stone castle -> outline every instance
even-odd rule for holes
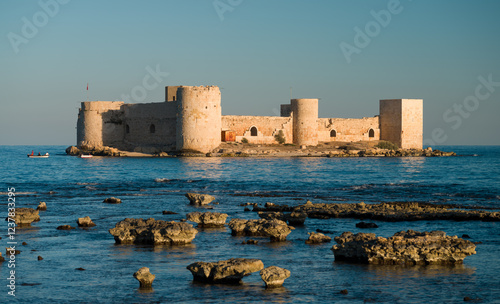
[[[346,142],[384,140],[392,142],[405,149],[411,148],[422,149],[423,135],[423,99],[400,99],[380,100],[380,111],[379,115],[357,119],[347,118],[318,118],[318,99],[291,99],[290,104],[281,104],[281,116],[241,116],[221,114],[221,93],[217,86],[167,86],[165,90],[165,102],[137,104],[129,104],[119,101],[98,101],[82,102],[78,113],[77,132],[77,146],[90,148],[108,146],[123,150],[143,152],[162,151],[195,151],[206,153],[216,149],[223,141],[235,141],[240,142],[245,138],[249,143],[264,144],[276,143],[275,135],[280,134],[285,142],[303,146],[316,146],[320,142],[342,141]]]

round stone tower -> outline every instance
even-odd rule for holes
[[[78,115],[77,126],[77,145],[80,149],[83,146],[89,148],[99,147],[103,146],[103,119],[102,114],[111,110],[119,110],[124,103],[123,102],[107,101],[92,101],[90,102],[82,102]]]
[[[198,87],[188,86],[180,86],[177,90],[176,148],[179,151],[198,151],[204,153],[209,152],[220,145],[221,141],[221,94],[219,88],[215,86],[202,86]]]
[[[305,145],[316,146],[318,143],[318,99],[291,99],[291,108],[293,115],[293,143],[299,145]]]

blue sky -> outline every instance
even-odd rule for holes
[[[23,1],[5,0],[0,2],[0,105],[0,144],[52,144],[71,145],[76,143],[76,122],[79,103],[87,99],[86,86],[89,82],[89,100],[123,100],[127,95],[131,103],[164,101],[164,85],[216,85],[221,87],[223,115],[277,115],[280,104],[289,102],[291,86],[293,98],[320,98],[320,117],[360,117],[378,115],[378,99],[403,98],[424,98],[424,138],[428,144],[500,144],[499,128],[500,96],[500,1],[464,1],[386,0],[382,1],[214,0],[150,1],[101,1],[59,0]],[[150,89],[145,90],[142,83],[147,74]],[[150,75],[156,69],[156,79]]]

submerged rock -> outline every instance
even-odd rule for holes
[[[16,208],[15,212],[15,216],[14,218],[15,222],[18,227],[26,226],[30,226],[32,222],[40,221],[39,211],[32,208]]]
[[[285,279],[286,279],[291,276],[289,275],[291,274],[289,270],[275,266],[270,266],[260,271],[260,274],[263,281],[264,281],[267,288],[279,287],[283,285]]]
[[[121,199],[113,197],[110,197],[105,199],[104,198],[103,203],[114,204],[120,204],[122,203]]]
[[[358,228],[365,229],[374,228],[378,228],[378,225],[374,223],[370,222],[360,222],[356,224],[357,229]]]
[[[79,227],[92,227],[96,226],[96,224],[92,222],[92,221],[89,216],[87,216],[83,218],[78,218],[77,223]]]
[[[60,226],[59,226],[55,229],[60,230],[69,230],[74,229],[76,228],[69,225],[62,225]]]
[[[207,228],[214,228],[223,227],[229,214],[214,212],[192,212],[187,214],[187,220],[198,223],[198,227]]]
[[[146,220],[141,219],[127,218],[114,225],[116,226],[108,231],[114,236],[115,242],[119,244],[166,244],[170,245],[187,244],[193,240],[198,232],[191,224],[172,221],[155,220],[153,217]]]
[[[261,260],[255,259],[249,259],[237,258],[216,262],[199,262],[193,263],[187,266],[187,269],[191,271],[194,281],[209,283],[215,283],[236,284],[240,283],[243,277],[251,274],[252,273],[263,269],[264,265]]]
[[[150,273],[150,269],[146,267],[142,267],[136,272],[132,275],[139,281],[140,284],[140,288],[144,288],[147,289],[152,288],[152,284],[156,276]]]
[[[189,200],[191,205],[206,205],[215,200],[215,197],[212,196],[207,194],[185,193],[187,194],[185,195]]]
[[[377,237],[374,233],[362,233],[354,234],[351,232],[345,232],[340,236],[334,238],[338,245],[333,246],[332,250],[335,256],[335,261],[347,261],[374,264],[424,265],[431,264],[462,264],[465,257],[476,253],[474,243],[454,236],[447,236],[443,231],[421,232],[410,230],[396,233],[390,238]]]
[[[283,221],[275,219],[271,220],[262,219],[256,220],[232,219],[228,225],[232,231],[232,235],[259,236],[270,237],[271,241],[285,241],[287,236],[291,231],[290,227]]]
[[[304,242],[307,244],[316,244],[328,242],[331,242],[331,237],[325,235],[321,233],[311,232],[307,234],[309,234],[309,238]]]
[[[39,202],[39,205],[37,206],[37,210],[43,211],[47,210],[47,206],[45,202]]]

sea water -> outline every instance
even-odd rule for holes
[[[16,248],[22,252],[15,257],[15,297],[9,294],[10,263],[3,248],[2,255],[8,259],[1,265],[0,303],[257,303],[266,302],[289,303],[317,302],[330,303],[461,303],[465,297],[481,299],[483,303],[500,302],[500,222],[459,221],[376,222],[380,228],[362,230],[355,227],[356,219],[307,219],[305,225],[292,231],[285,242],[271,243],[265,238],[252,238],[260,241],[255,245],[241,245],[249,237],[232,237],[229,228],[200,230],[192,244],[184,246],[157,246],[117,245],[108,230],[126,217],[180,220],[192,211],[210,211],[227,213],[230,218],[257,219],[257,213],[244,211],[242,204],[269,202],[294,206],[302,204],[309,200],[315,203],[372,203],[396,201],[456,204],[465,207],[478,206],[496,211],[500,210],[500,146],[472,146],[440,147],[443,151],[455,151],[459,157],[355,158],[118,158],[96,157],[89,159],[67,156],[62,146],[0,146],[1,185],[0,218],[7,218],[9,188],[15,188],[16,207],[36,208],[39,202],[46,202],[48,209],[40,212],[41,221],[15,231]],[[387,237],[399,231],[411,229],[420,231],[443,230],[449,235],[469,235],[474,242],[483,242],[476,247],[477,254],[465,258],[463,266],[418,266],[412,267],[365,265],[335,262],[331,248],[335,242],[318,245],[305,245],[308,233],[317,229],[327,230],[332,238],[345,231],[370,232]],[[266,267],[274,265],[292,271],[282,288],[266,290],[258,272],[246,277],[241,285],[212,285],[195,283],[186,265],[199,261],[212,262],[231,258],[260,258]],[[188,204],[186,192],[206,193],[217,197],[212,209],[197,208]],[[132,274],[142,267],[148,267],[156,277],[151,291],[142,291]],[[89,229],[55,230],[60,224],[76,226],[76,219],[88,215],[98,226]],[[8,222],[0,224],[0,248],[9,247]],[[51,154],[49,159],[30,159],[25,156],[32,151]],[[103,204],[103,199],[112,196],[122,199],[123,203],[116,205]],[[165,209],[179,214],[162,215]],[[347,296],[339,292],[345,289],[349,290]]]

